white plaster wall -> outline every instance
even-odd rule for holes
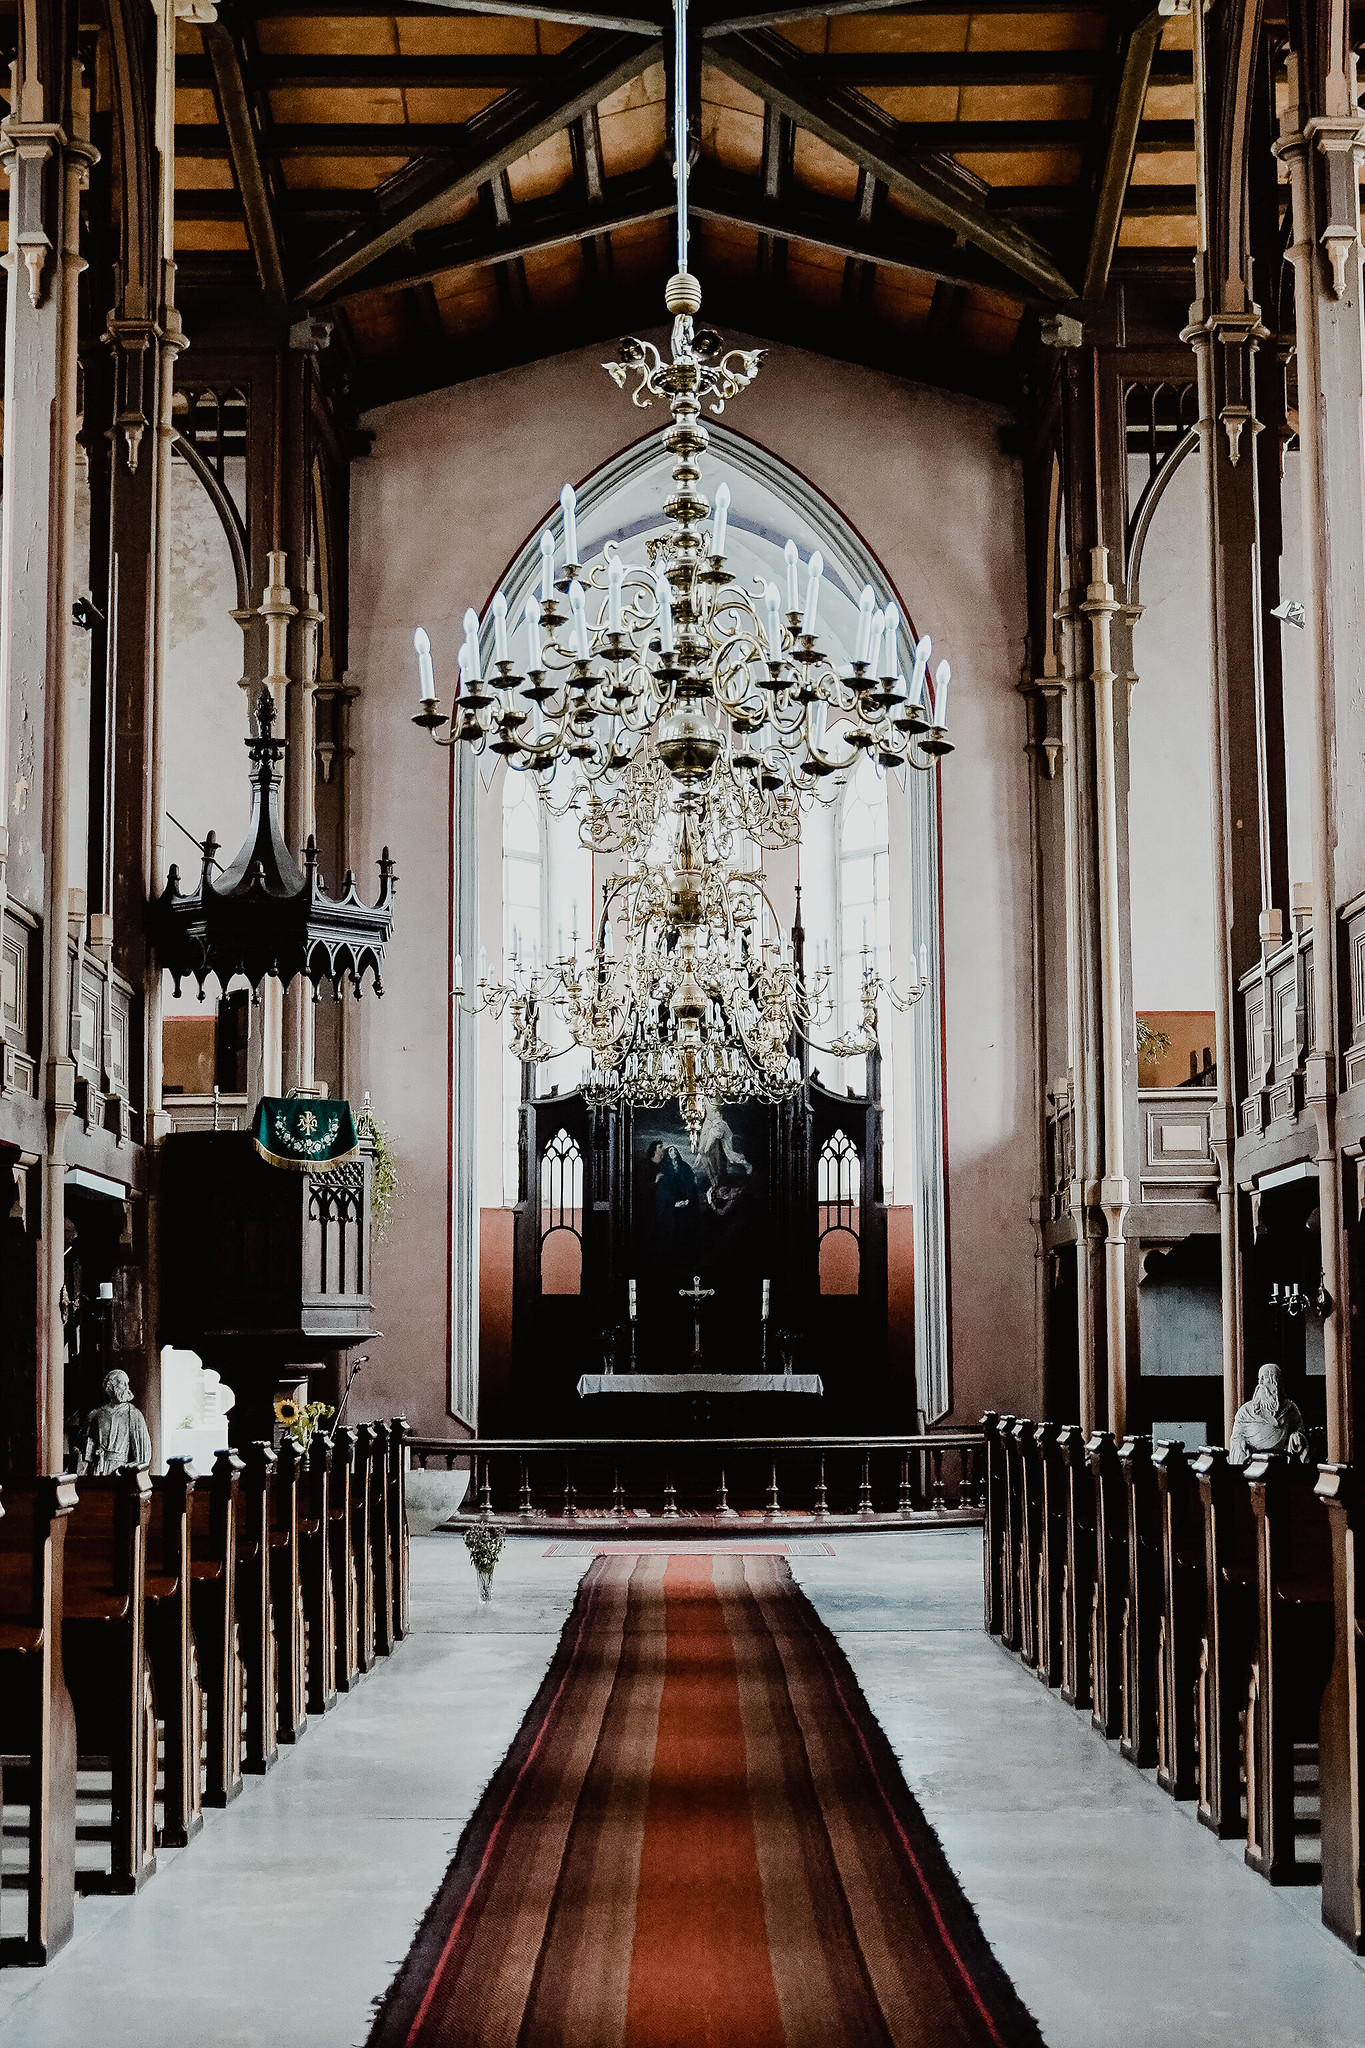
[[[1198,451],[1181,462],[1158,505],[1141,560],[1139,594],[1143,610],[1134,632],[1134,666],[1139,677],[1131,701],[1129,825],[1133,995],[1135,1011],[1207,1011],[1214,1007],[1209,620],[1202,461]]]
[[[1017,684],[1024,638],[1022,523],[1018,466],[1001,452],[993,408],[777,347],[752,391],[730,407],[726,421],[797,469],[830,498],[879,558],[915,623],[954,664],[953,754],[943,779],[946,1054],[955,1408],[965,1417],[990,1400],[1028,1413],[1037,1400],[1030,1203],[1033,1151],[1027,770]],[[406,1193],[400,1230],[374,1260],[379,1328],[371,1400],[404,1405],[418,1428],[442,1429],[445,1416],[450,764],[409,721],[417,703],[412,627],[426,624],[447,705],[464,606],[482,607],[520,544],[549,517],[565,478],[578,482],[664,419],[634,411],[602,374],[599,347],[384,408],[368,416],[375,452],[352,470],[351,682],[358,686],[352,851],[359,869],[389,841],[401,879],[384,1003],[358,1006],[355,1069],[391,1128]]]

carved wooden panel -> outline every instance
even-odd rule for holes
[[[4,1006],[4,1084],[30,1096],[37,1093],[39,1013],[37,1003],[37,986],[41,957],[41,941],[37,927],[7,907],[0,936],[0,1005]]]
[[[1211,1140],[1214,1091],[1186,1089],[1139,1090],[1143,1134],[1142,1199],[1191,1199],[1212,1188],[1217,1183],[1217,1167]]]

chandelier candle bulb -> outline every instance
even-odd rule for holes
[[[869,673],[875,676],[879,672],[878,667],[885,624],[884,613],[880,610],[875,610],[872,615],[869,642],[866,658]]]
[[[463,616],[463,626],[465,634],[465,659],[463,664],[467,681],[476,683],[482,680],[478,614],[471,608],[467,608]]]
[[[500,589],[494,596],[492,606],[494,628],[495,660],[499,662],[508,661],[507,624],[507,601],[505,593]]]
[[[884,617],[885,635],[881,673],[884,680],[894,685],[898,677],[899,669],[898,639],[900,623],[899,609],[893,601],[886,606]]]
[[[946,711],[951,672],[949,663],[945,660],[940,663],[935,673],[935,682],[933,712],[935,726],[941,728],[946,725]]]
[[[765,587],[767,626],[770,660],[774,663],[780,662],[782,650],[781,624],[779,594],[775,585],[768,583]]]
[[[478,972],[479,984],[483,985],[487,978],[487,951],[485,947],[480,947],[478,958]]]
[[[925,678],[929,658],[932,651],[932,642],[927,634],[916,644],[914,665],[908,693],[910,703],[917,706],[923,703]]]
[[[540,538],[541,572],[541,596],[544,603],[552,603],[554,592],[555,552],[555,543],[552,530],[547,526],[542,532]]]
[[[799,594],[799,551],[794,540],[788,539],[784,549],[787,583],[787,609],[790,614],[796,614],[800,611]]]
[[[563,519],[566,566],[573,567],[578,566],[576,522],[576,496],[572,485],[566,484],[561,492],[560,501]]]
[[[725,552],[726,529],[731,496],[728,486],[722,482],[717,490],[714,502],[712,534],[712,555],[720,558]]]
[[[875,592],[869,583],[863,587],[859,601],[859,617],[857,638],[853,657],[855,666],[867,661],[873,614],[875,607]]]
[[[579,659],[585,662],[589,659],[589,643],[585,607],[585,594],[582,584],[575,578],[570,583],[568,593],[575,651]]]
[[[423,706],[434,705],[436,701],[436,693],[429,637],[424,628],[419,626],[414,633],[413,640],[419,663],[419,694]]]
[[[541,605],[535,594],[531,593],[527,597],[524,610],[528,642],[528,669],[532,672],[539,671],[542,667],[541,622]]]
[[[463,994],[462,966],[462,955],[457,952],[454,959],[454,986],[453,993],[457,998]]]
[[[675,648],[671,592],[665,571],[661,566],[655,569],[654,582],[657,604],[661,655],[671,656]]]
[[[807,636],[813,636],[815,632],[821,580],[824,566],[822,555],[816,550],[809,559],[808,578],[805,610],[802,625],[802,633]]]
[[[607,624],[609,632],[620,633],[623,628],[622,589],[624,569],[619,557],[612,557],[608,569],[608,607]]]

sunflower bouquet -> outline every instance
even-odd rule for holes
[[[321,1422],[334,1414],[332,1406],[321,1401],[300,1403],[288,1396],[278,1396],[274,1402],[274,1417],[286,1436],[292,1439],[302,1451],[307,1452]]]

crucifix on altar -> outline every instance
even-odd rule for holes
[[[710,1298],[715,1294],[714,1288],[701,1288],[700,1275],[695,1274],[691,1289],[678,1289],[679,1298],[690,1300],[693,1304],[694,1328],[694,1343],[692,1357],[693,1369],[699,1369],[702,1361],[701,1328],[700,1321],[700,1304],[703,1299]]]

